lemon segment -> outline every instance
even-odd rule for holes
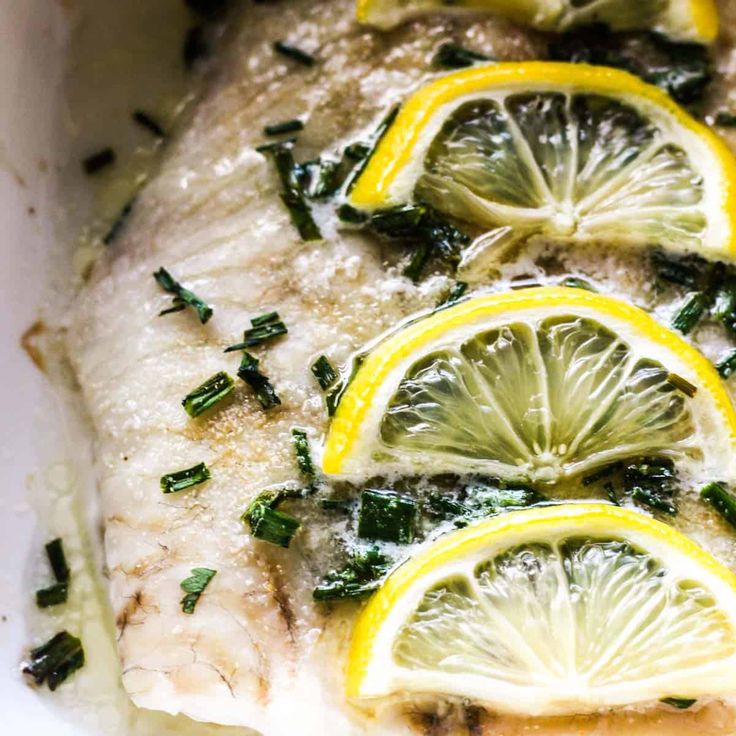
[[[653,701],[676,694],[690,699],[736,692],[736,576],[706,552],[672,528],[638,513],[604,504],[585,503],[543,507],[504,514],[438,539],[393,572],[361,613],[355,625],[347,669],[347,691],[350,698],[376,698],[399,693],[420,693],[468,698],[498,711],[534,715],[565,715]]]
[[[736,440],[736,412],[715,369],[701,353],[643,311],[615,298],[572,288],[546,287],[480,296],[415,321],[384,339],[368,354],[340,402],[327,437],[322,460],[324,473],[338,477],[358,479],[381,473],[484,473],[510,479],[552,481],[579,474],[613,461],[654,453],[666,454],[699,478],[732,478]],[[698,388],[692,398],[675,389],[668,380],[670,372],[681,376]]]
[[[488,230],[512,228],[516,237],[525,238],[540,234],[567,241],[645,246],[655,241],[672,250],[697,252],[706,257],[733,259],[736,255],[736,158],[717,135],[686,113],[666,93],[628,73],[606,67],[550,62],[524,62],[486,65],[443,76],[419,89],[407,100],[355,185],[349,200],[354,207],[372,210],[419,199],[454,217]]]
[[[678,40],[711,43],[718,36],[719,23],[718,12],[714,0],[642,0],[635,4],[627,0],[605,0],[597,2],[573,2],[569,0],[460,0],[450,3],[439,0],[358,0],[356,7],[357,18],[360,22],[383,28],[391,28],[407,18],[423,13],[434,12],[456,13],[461,12],[486,12],[521,24],[548,31],[564,31],[576,26],[603,22],[614,30],[652,30]]]

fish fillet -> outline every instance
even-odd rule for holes
[[[343,658],[356,606],[315,606],[311,589],[331,559],[331,530],[305,524],[289,551],[253,540],[238,517],[263,487],[297,478],[290,433],[292,426],[306,427],[315,441],[326,428],[325,410],[308,366],[323,352],[339,364],[355,349],[412,312],[434,304],[450,282],[440,274],[415,286],[392,266],[394,255],[360,234],[324,224],[325,240],[306,244],[298,236],[279,198],[280,185],[270,160],[255,151],[266,124],[299,117],[308,121],[296,150],[300,160],[335,150],[371,129],[390,106],[432,73],[431,58],[437,44],[450,38],[502,59],[539,58],[544,49],[539,39],[491,18],[424,18],[385,35],[355,26],[352,1],[338,0],[252,5],[233,30],[231,41],[209,73],[207,89],[190,120],[169,147],[159,174],[143,189],[127,227],[95,268],[68,322],[68,348],[96,434],[98,473],[104,518],[107,571],[124,685],[136,705],[215,723],[244,726],[269,736],[339,734],[522,734],[621,733],[635,724],[641,734],[729,733],[736,720],[720,703],[683,715],[588,717],[569,723],[501,718],[459,704],[401,703],[373,711],[347,704],[343,695]],[[283,404],[266,414],[243,383],[224,407],[193,421],[182,411],[181,399],[219,369],[235,374],[239,359],[222,351],[237,340],[252,316],[276,309],[289,327],[289,335],[262,352],[261,370],[273,380]],[[203,327],[190,310],[159,318],[172,299],[155,284],[151,274],[162,265],[215,308],[214,317]],[[159,476],[204,461],[212,470],[212,480],[189,493],[162,495]],[[218,570],[192,616],[181,613],[179,584],[195,566]],[[316,54],[318,64],[308,69],[273,53],[272,42],[280,38]]]

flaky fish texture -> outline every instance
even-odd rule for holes
[[[432,73],[431,57],[438,44],[451,38],[497,58],[540,58],[542,41],[501,22],[478,17],[424,18],[385,35],[355,25],[351,0],[249,4],[221,58],[209,70],[206,90],[192,117],[170,144],[159,173],[142,191],[122,235],[97,264],[74,309],[68,328],[68,349],[95,429],[110,597],[116,621],[123,683],[136,705],[222,724],[243,726],[269,736],[404,734],[513,734],[632,733],[636,715],[532,723],[494,716],[463,704],[415,702],[364,708],[345,702],[343,679],[344,656],[357,603],[330,607],[312,601],[314,582],[330,562],[333,530],[305,524],[288,551],[253,539],[238,517],[262,488],[298,478],[291,443],[291,427],[306,427],[315,441],[326,428],[326,412],[309,366],[323,352],[338,364],[358,347],[409,314],[433,304],[450,282],[440,275],[416,286],[391,265],[392,255],[375,242],[325,221],[323,241],[302,242],[279,197],[280,185],[271,162],[254,148],[264,142],[263,125],[298,117],[307,122],[295,151],[299,160],[337,150],[371,130],[388,108]],[[252,317],[276,309],[289,327],[289,335],[257,353],[283,404],[265,413],[244,383],[217,409],[193,420],[182,410],[181,398],[220,369],[236,374],[239,356],[222,351],[238,340]],[[688,715],[659,714],[635,733],[725,733],[731,717],[720,705]],[[151,277],[161,265],[215,308],[212,320],[201,326],[192,310],[158,316],[172,302]],[[190,492],[163,495],[158,485],[161,475],[206,461],[213,478]],[[180,583],[197,566],[218,570],[192,615],[182,613]],[[273,41],[283,40],[313,53],[318,62],[311,68],[273,52]]]

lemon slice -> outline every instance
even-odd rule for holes
[[[352,190],[350,201],[354,207],[372,210],[416,200],[426,201],[441,211],[505,238],[524,239],[539,234],[567,242],[596,242],[640,246],[656,243],[673,250],[697,252],[706,257],[732,259],[736,256],[736,159],[720,138],[681,109],[663,91],[623,71],[602,67],[550,62],[496,63],[443,76],[414,93],[407,101]],[[488,236],[481,243],[498,242]]]
[[[616,299],[574,288],[546,287],[476,297],[409,324],[381,342],[368,354],[341,400],[326,440],[322,467],[327,474],[350,478],[382,473],[483,473],[508,478],[554,481],[620,459],[651,453],[666,454],[699,478],[731,478],[734,473],[736,414],[715,368],[694,348],[639,309]],[[686,380],[685,391],[678,389],[678,376]]]
[[[454,0],[450,2],[443,0],[357,0],[357,17],[359,21],[382,28],[390,28],[408,17],[427,12],[488,12],[522,24],[548,31],[564,31],[576,26],[603,22],[615,30],[653,30],[675,39],[705,43],[711,43],[718,34],[719,20],[714,0],[620,0]]]
[[[501,711],[538,715],[570,714],[651,701],[674,695],[691,698],[736,692],[736,576],[697,545],[670,527],[638,513],[604,504],[568,504],[507,513],[438,539],[392,573],[356,621],[347,669],[347,693],[354,698],[374,698],[396,693],[427,693],[468,698]]]

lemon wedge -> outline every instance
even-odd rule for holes
[[[715,369],[696,349],[641,310],[615,298],[574,288],[544,287],[475,297],[407,324],[376,345],[365,358],[341,400],[326,439],[322,462],[327,475],[357,479],[382,473],[483,473],[509,479],[556,481],[617,460],[654,453],[670,456],[684,469],[702,479],[735,477],[736,412]]]
[[[409,17],[428,12],[487,12],[521,24],[548,31],[564,31],[576,26],[603,22],[614,30],[652,30],[678,40],[711,43],[718,34],[719,20],[715,0],[641,0],[633,4],[630,0],[487,0],[384,0],[357,0],[357,17],[359,21],[382,28],[389,28]]]
[[[644,246],[655,242],[670,250],[695,252],[710,258],[733,259],[736,255],[736,158],[715,133],[688,115],[666,93],[628,73],[605,67],[551,62],[493,63],[443,76],[419,89],[407,100],[353,188],[349,203],[360,209],[373,210],[418,200],[489,233],[468,250],[462,269],[501,242],[514,242],[538,235],[569,243],[604,242],[613,245]]]
[[[373,698],[402,693],[420,693],[467,698],[498,711],[534,715],[558,715],[591,712],[610,707],[646,703],[670,696],[696,698],[736,693],[736,576],[689,539],[668,526],[635,512],[608,505],[585,503],[543,507],[507,513],[438,539],[392,573],[356,621],[347,670],[347,688],[350,698]]]

